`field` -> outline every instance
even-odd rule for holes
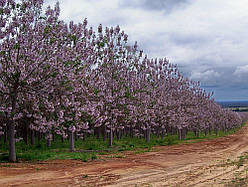
[[[110,152],[106,154],[97,154],[95,159],[91,161],[85,162],[79,159],[67,160],[55,160],[12,163],[1,163],[0,168],[0,186],[8,186],[12,185],[19,186],[212,186],[245,186],[248,181],[247,173],[248,169],[248,123],[234,134],[223,137],[207,140],[189,140],[182,144],[167,146],[155,146],[149,150],[145,149],[140,149],[140,151],[126,151]]]
[[[248,107],[234,107],[230,109],[237,112],[247,112],[248,111]]]
[[[248,102],[246,101],[225,101],[221,102],[216,102],[224,108],[228,108],[232,110],[232,111],[241,112],[247,112],[248,110]]]

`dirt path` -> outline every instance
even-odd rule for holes
[[[30,164],[14,164],[7,167],[0,167],[0,186],[54,186],[132,186],[208,186],[224,186],[233,179],[245,175],[248,167],[242,160],[237,160],[238,157],[247,153],[248,149],[248,124],[235,134],[217,139],[190,144],[185,144],[170,146],[156,147],[156,151],[148,152],[140,154],[129,153],[125,153],[125,158],[114,158],[102,160],[98,160],[86,163],[78,161],[53,161]]]

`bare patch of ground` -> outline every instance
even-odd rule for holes
[[[46,161],[37,163],[20,163],[10,164],[4,163],[0,164],[0,186],[33,186],[37,187],[42,186],[111,186],[187,186],[233,186],[238,183],[239,186],[246,185],[242,178],[247,178],[248,174],[248,162],[244,162],[248,159],[245,155],[248,155],[248,125],[246,125],[236,133],[232,135],[216,139],[189,144],[182,144],[178,145],[157,147],[150,152],[139,154],[132,152],[121,153],[117,156],[113,155],[102,156],[101,159],[85,163],[85,162],[74,160],[64,160]]]

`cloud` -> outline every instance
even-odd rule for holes
[[[238,76],[239,77],[244,76],[244,75],[248,76],[248,65],[243,65],[245,66],[238,66],[233,74],[234,75]]]
[[[142,8],[146,10],[150,10],[157,11],[159,10],[168,13],[173,10],[176,9],[184,7],[188,2],[189,4],[189,0],[151,0],[121,0],[120,2],[120,6],[132,7],[137,8]]]
[[[235,70],[232,75],[233,81],[236,85],[239,85],[239,88],[242,89],[247,89],[248,91],[248,86],[247,82],[248,78],[248,65],[243,65],[245,66],[238,66]]]
[[[125,18],[123,17],[122,10],[119,9],[119,4],[118,0],[100,0],[102,1],[96,0],[58,0],[60,4],[61,12],[60,18],[68,22],[72,20],[77,23],[78,22],[83,22],[84,18],[88,18],[89,25],[94,27],[95,28],[100,24],[102,24],[106,26],[115,26],[118,24],[122,25],[124,21],[125,23]],[[46,3],[49,4],[54,4],[58,1],[56,0],[50,0]]]
[[[218,80],[221,76],[221,74],[213,70],[208,70],[204,72],[192,72],[191,76],[190,77],[191,80],[199,80],[203,82],[204,84],[209,85],[213,85],[217,84]]]

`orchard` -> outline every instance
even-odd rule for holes
[[[23,141],[27,144],[30,137],[32,144],[36,140],[41,141],[44,137],[47,142],[47,146],[51,146],[54,136],[61,136],[61,142],[69,138],[70,142],[70,151],[75,151],[75,137],[85,138],[87,134],[94,134],[97,138],[101,136],[108,141],[109,146],[113,145],[114,137],[120,139],[125,136],[145,138],[148,144],[151,136],[155,135],[162,138],[170,134],[177,134],[179,139],[184,139],[189,131],[195,132],[196,137],[201,132],[207,134],[213,131],[217,133],[221,130],[226,131],[241,126],[244,118],[239,114],[222,108],[212,100],[212,95],[200,88],[200,84],[189,80],[180,73],[176,65],[171,64],[167,59],[149,59],[138,46],[137,42],[133,45],[128,44],[128,35],[117,26],[104,29],[100,24],[96,31],[87,26],[87,18],[81,23],[76,24],[72,22],[68,24],[59,19],[60,8],[58,2],[54,8],[48,7],[44,12],[43,8],[43,0],[23,0],[19,2],[12,0],[0,0],[0,136],[9,147],[9,161],[16,162],[16,141]]]

